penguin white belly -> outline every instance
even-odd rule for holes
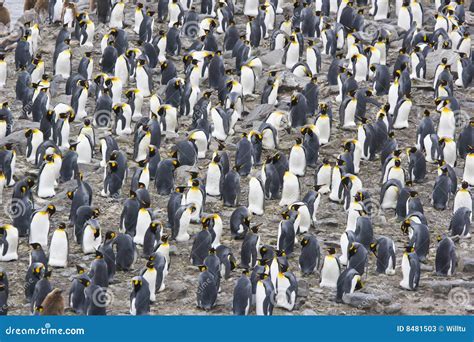
[[[29,156],[27,159],[27,161],[32,162],[34,162],[36,158],[36,152],[38,147],[43,141],[43,133],[41,132],[37,132],[39,133],[34,133],[32,138],[31,145],[32,146],[30,155]]]
[[[201,191],[198,187],[197,189],[191,188],[188,192],[186,196],[186,203],[187,205],[192,204],[194,204],[196,209],[191,215],[191,221],[194,222],[199,222],[203,204],[203,196]]]
[[[409,284],[410,267],[409,258],[405,255],[403,255],[401,267],[402,269],[403,278],[401,282],[400,281],[400,286],[408,290],[412,290],[412,289]]]
[[[145,167],[142,171],[139,178],[139,183],[142,183],[146,189],[148,189],[150,180],[150,176],[148,167]]]
[[[431,163],[435,163],[435,162],[437,158],[437,154],[436,151],[434,156],[432,156],[431,152],[432,146],[432,142],[430,136],[431,135],[426,135],[424,139],[423,139],[425,150],[425,158],[427,162]]]
[[[273,133],[270,129],[267,129],[262,132],[262,148],[266,150],[273,150],[276,148]]]
[[[189,225],[190,219],[190,214],[187,210],[185,211],[184,211],[180,219],[179,229],[178,233],[175,240],[179,242],[188,241],[190,237],[187,231]]]
[[[150,294],[150,301],[154,302],[156,299],[156,284],[157,272],[155,269],[149,270],[151,269],[147,269],[143,275],[143,277],[148,283]]]
[[[48,245],[48,236],[50,224],[49,216],[47,212],[37,212],[33,217],[31,222],[29,238],[29,244],[35,243],[39,243],[45,250]]]
[[[388,172],[387,176],[387,180],[395,179],[400,181],[403,187],[405,184],[405,175],[403,169],[394,167],[392,167]]]
[[[101,239],[100,236],[97,238],[95,238],[93,231],[89,228],[87,226],[84,232],[82,244],[82,249],[84,254],[90,254],[95,253],[95,252],[99,247],[101,243]]]
[[[195,140],[195,144],[197,148],[198,152],[198,158],[203,160],[206,156],[207,148],[208,144],[206,135],[203,131],[199,131],[194,133],[193,137]]]
[[[398,83],[394,83],[396,82],[392,83],[389,89],[388,100],[390,106],[389,113],[389,114],[393,114],[397,103],[398,101],[398,90],[399,86]]]
[[[124,56],[122,54],[117,60],[115,66],[115,77],[119,78],[122,82],[124,86],[128,84],[129,73],[126,60]],[[115,104],[121,102],[120,100],[116,102],[113,103]]]
[[[211,196],[220,196],[220,189],[221,171],[219,166],[217,163],[211,162],[209,165],[207,174],[206,179],[206,193]]]
[[[292,69],[295,64],[298,63],[299,59],[299,44],[297,43],[290,43],[288,48],[287,51],[286,58],[286,62],[285,64],[288,69]]]
[[[404,30],[407,31],[410,29],[411,25],[411,18],[410,13],[409,13],[407,8],[406,7],[402,7],[398,13],[398,20],[397,25]]]
[[[241,77],[242,91],[244,96],[247,95],[251,95],[254,93],[255,85],[255,76],[253,71],[252,68],[246,66],[242,66],[241,71]]]
[[[56,230],[53,235],[51,242],[48,263],[50,266],[57,267],[67,267],[68,251],[68,242],[66,233],[63,231]]]
[[[263,215],[264,211],[264,193],[261,186],[260,182],[256,177],[252,177],[249,182],[248,210],[253,214],[258,215]]]
[[[336,289],[337,285],[337,280],[339,276],[340,272],[338,263],[335,257],[331,256],[326,256],[325,258],[323,267],[321,271],[321,278],[320,287],[324,287]]]
[[[142,22],[143,20],[143,14],[141,10],[140,9],[136,9],[134,17],[134,21],[135,23],[134,28],[134,32],[137,34],[139,34],[139,30]]]
[[[130,310],[130,314],[132,315],[136,315],[136,298],[133,298],[131,301]]]
[[[324,145],[328,143],[329,142],[331,130],[329,117],[327,116],[320,116],[316,122],[315,124],[316,128],[316,131],[319,132],[318,136],[320,144]]]
[[[225,132],[223,122],[221,117],[217,111],[217,110],[214,109],[211,111],[211,115],[214,126],[214,130],[212,132],[212,136],[218,140],[222,141],[226,141],[227,135]]]
[[[51,162],[44,166],[41,173],[39,178],[38,189],[38,196],[42,198],[49,198],[55,196],[55,190],[54,188],[56,176],[56,169],[55,164]]]
[[[341,264],[342,265],[347,265],[348,261],[348,251],[349,241],[348,241],[346,233],[343,233],[341,236],[340,240],[341,254],[339,257],[339,261]]]
[[[88,139],[85,135],[81,134],[78,138],[79,144],[78,142],[77,148],[76,150],[78,154],[78,158],[77,162],[80,163],[84,163],[86,164],[91,162],[92,160],[92,152],[90,144]]]
[[[341,179],[341,174],[339,170],[335,170],[332,172],[331,183],[331,191],[329,196],[330,200],[336,202],[341,203],[342,199],[339,195],[339,190]]]
[[[445,162],[452,167],[454,167],[456,162],[457,156],[457,150],[455,141],[454,140],[452,141],[446,142],[443,150],[443,154]]]
[[[95,30],[95,26],[93,22],[89,23],[88,23],[86,28],[87,38],[86,42],[84,44],[85,47],[93,47],[93,42]]]
[[[317,175],[317,185],[321,186],[319,189],[319,193],[324,194],[329,193],[330,191],[332,170],[330,166],[322,166],[319,171]]]
[[[290,292],[289,295],[290,298],[287,297],[287,292],[290,286],[290,282],[283,274],[279,274],[277,279],[277,283],[276,306],[283,308],[290,311],[293,309],[295,302],[296,295],[294,291]]]
[[[397,202],[398,198],[398,194],[397,187],[393,186],[390,186],[385,192],[382,203],[381,205],[382,209],[395,209],[396,207]]]
[[[471,153],[466,156],[464,171],[463,176],[463,180],[469,183],[470,186],[474,186],[474,154]]]
[[[304,149],[299,145],[295,145],[291,150],[289,158],[289,171],[298,176],[303,176],[305,175],[306,167],[306,157]]]
[[[453,111],[445,114],[443,113],[441,114],[438,127],[438,131],[437,133],[440,138],[447,137],[451,139],[455,139],[454,138],[456,126],[456,122]]]
[[[357,219],[360,217],[358,210],[363,210],[362,206],[358,203],[353,201],[354,202],[351,202],[347,211],[348,213],[346,225],[346,231],[351,231],[355,232]]]
[[[379,20],[387,19],[389,10],[389,7],[388,0],[373,0],[377,2],[377,11],[374,16],[374,20],[378,21]]]
[[[133,239],[134,242],[139,245],[143,245],[144,241],[145,234],[152,221],[151,215],[150,214],[147,209],[143,208],[142,207],[139,211],[137,219],[136,229],[136,233]]]
[[[69,143],[70,129],[70,125],[68,120],[66,119],[63,124],[62,128],[60,132],[61,136],[61,145],[58,147],[69,148],[70,144]]]
[[[141,161],[146,159],[148,155],[148,148],[151,142],[151,135],[149,134],[145,134],[145,136],[141,139],[139,143],[137,155],[135,159],[136,162]],[[105,141],[104,139],[104,143],[105,145]]]
[[[317,218],[317,214],[321,198],[321,197],[322,196],[318,195],[315,200],[313,204],[313,213],[311,219],[314,222],[312,223],[316,223],[318,221]]]
[[[459,190],[454,198],[453,213],[455,213],[457,209],[464,207],[468,208],[471,212],[470,216],[472,221],[472,211],[473,207],[471,195],[468,191],[464,190]]]
[[[113,9],[110,16],[109,27],[112,28],[119,28],[119,29],[123,28],[124,10],[124,5],[120,4],[117,4]]]
[[[8,228],[7,232],[6,241],[8,244],[8,249],[5,251],[6,246],[4,244],[3,247],[0,251],[0,261],[5,262],[11,261],[18,260],[18,237],[19,239],[18,229],[12,226]]]
[[[61,19],[63,8],[63,0],[56,0],[56,1],[53,8],[53,23],[62,21],[61,20]]]
[[[173,107],[166,111],[166,117],[165,115],[166,125],[166,132],[176,133],[177,132],[178,124],[177,113],[177,109]]]
[[[88,93],[87,89],[83,89],[80,96],[79,95],[78,104],[78,109],[76,115],[76,119],[79,120],[83,119],[83,118],[87,117],[86,107],[88,95]]]
[[[275,40],[274,50],[280,50],[284,48],[285,46],[285,36],[282,34],[278,34]]]
[[[286,206],[295,202],[299,200],[300,192],[299,182],[297,176],[292,174],[290,174],[285,177],[284,177],[282,194],[281,199],[279,205],[282,206]]]
[[[136,70],[136,77],[137,87],[142,93],[143,97],[148,97],[152,94],[151,93],[149,86],[148,75],[145,70],[144,68],[139,66]]]
[[[55,75],[59,75],[64,79],[66,79],[70,77],[71,69],[71,54],[70,50],[63,50],[58,56],[56,62]]]
[[[258,15],[258,11],[259,1],[257,0],[245,0],[244,5],[244,10],[243,8],[244,15],[249,16],[255,17]]]
[[[352,127],[356,126],[355,121],[355,117],[357,102],[358,101],[354,99],[350,101],[349,101],[346,107],[344,115],[344,123],[343,127],[345,128]]]
[[[266,293],[265,288],[262,282],[258,280],[256,288],[256,299],[255,297],[256,305],[256,314],[257,316],[261,316],[265,315],[264,312],[263,307],[263,303],[266,297]]]
[[[298,209],[298,210],[300,214],[299,231],[300,234],[304,234],[304,233],[308,232],[311,225],[311,216],[308,208],[305,204]]]
[[[1,88],[5,87],[6,83],[7,73],[7,64],[3,61],[1,61],[0,64],[0,86]]]
[[[74,24],[75,17],[74,16],[73,10],[71,8],[67,8],[65,12],[64,13],[63,21],[63,25],[67,25],[68,28],[72,28]]]

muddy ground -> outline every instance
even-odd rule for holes
[[[292,270],[299,280],[300,290],[297,307],[292,313],[276,308],[274,314],[310,315],[421,314],[464,314],[472,312],[471,289],[474,285],[474,269],[472,260],[473,240],[465,240],[456,244],[460,265],[454,277],[448,279],[435,276],[433,272],[436,244],[436,235],[447,231],[452,213],[452,201],[448,210],[440,212],[430,207],[430,195],[436,175],[436,166],[429,164],[427,180],[413,187],[420,193],[431,232],[431,248],[427,261],[423,268],[419,289],[414,292],[403,290],[399,285],[402,276],[400,266],[402,251],[408,240],[402,233],[392,211],[377,211],[374,217],[375,234],[390,236],[395,242],[398,250],[397,271],[395,276],[377,275],[375,271],[375,257],[370,258],[363,293],[374,294],[357,305],[335,304],[335,291],[320,288],[318,274],[303,278],[298,270],[299,244],[290,259]],[[176,247],[171,259],[171,266],[164,292],[158,294],[156,303],[152,305],[151,313],[163,315],[227,315],[232,313],[232,293],[235,280],[240,276],[240,270],[234,271],[230,279],[222,282],[222,290],[218,297],[216,306],[210,313],[196,309],[196,295],[198,270],[190,264],[189,257],[192,239],[187,243],[173,243]],[[100,154],[97,147],[92,165],[80,165],[86,180],[94,189],[94,205],[101,209],[100,223],[103,230],[118,230],[120,213],[125,195],[118,199],[100,197],[103,170],[99,166]],[[326,194],[321,201],[316,225],[310,231],[316,235],[322,247],[337,245],[346,225],[346,214],[341,204],[330,203]],[[23,237],[19,246],[19,261],[0,264],[8,272],[10,279],[10,314],[26,315],[30,313],[23,292],[24,277],[28,266],[28,243]],[[339,151],[342,140],[356,137],[356,131],[338,129],[338,105],[335,101],[337,87],[328,87],[325,78],[330,59],[324,56],[323,71],[319,77],[320,99],[328,102],[336,115],[330,143],[320,149],[320,160],[327,156],[333,163]],[[433,92],[429,89],[431,82],[415,82],[413,96],[415,105],[411,113],[410,128],[395,133],[400,149],[414,145],[417,121],[425,108],[434,110]],[[129,273],[117,272],[114,283],[109,286],[110,303],[107,309],[108,314],[120,315],[129,313],[130,280],[145,264],[145,259],[138,259]],[[65,269],[54,269],[51,281],[55,287],[68,291],[77,263],[89,267],[93,255],[84,256],[79,246],[72,241],[72,229],[69,227],[70,247],[69,266]],[[254,224],[264,223],[260,229],[262,243],[275,245],[281,209],[277,201],[266,201],[265,215],[252,218]],[[246,99],[246,110],[250,112],[249,116],[237,124],[235,135],[226,141],[232,156],[241,133],[257,127],[267,112],[259,113],[260,96]],[[31,121],[15,120],[14,134],[8,139],[17,143],[17,178],[38,173],[24,160],[25,141],[21,129],[34,126]],[[206,213],[219,213],[224,220],[224,232],[221,242],[231,248],[239,260],[241,241],[231,240],[228,222],[233,209],[223,207],[222,201],[208,196]],[[75,187],[73,181],[59,186],[55,197],[50,201],[35,199],[39,208],[50,202],[57,206],[58,212],[52,218],[54,228],[59,222],[67,221],[70,205],[65,193]],[[359,176],[374,198],[379,198],[380,182],[380,160],[362,163]],[[52,56],[58,27],[43,24],[40,43],[48,74],[52,73]],[[16,80],[12,53],[8,53],[7,60],[11,66],[7,88],[0,90],[0,101],[9,101],[16,119],[21,114],[21,105],[15,101],[14,88]],[[292,92],[300,89],[309,80],[299,80],[289,74],[280,92],[280,109],[285,109]],[[455,93],[466,116],[470,117],[474,106],[474,90],[456,88]],[[158,219],[166,221],[166,197],[158,196],[151,183],[152,206]],[[264,61],[264,71],[270,68],[284,70],[283,66],[275,65],[274,53],[267,56],[269,43],[267,39],[256,52]],[[64,95],[64,80],[54,80],[52,88],[52,105],[62,102],[69,103],[69,97]],[[294,131],[290,134],[281,131],[280,148],[287,155],[298,133]],[[383,24],[392,29],[394,36],[390,50],[389,59],[392,64],[400,46],[392,19]],[[10,223],[7,210],[12,189],[5,189],[0,223]],[[314,169],[308,169],[305,177],[301,178],[302,195],[313,186]],[[196,164],[201,176],[205,175],[209,158],[218,145],[213,140],[207,157]],[[118,139],[120,147],[131,158],[133,150],[133,136]],[[247,205],[248,178],[242,178],[240,204]],[[83,52],[75,40],[72,44],[74,55],[74,69],[76,69]],[[160,151],[163,158],[177,137],[168,137],[162,143]],[[179,136],[183,137],[188,130],[191,118],[181,118]],[[176,184],[185,184],[186,168],[182,167],[177,170]],[[99,72],[100,49],[95,47],[93,51],[95,65],[94,74]],[[126,7],[126,22],[131,27],[134,9],[132,5]],[[96,28],[96,46],[107,28],[100,24]],[[456,171],[461,181],[464,161],[459,158]],[[429,32],[435,23],[428,10],[426,27]],[[128,28],[130,44],[135,45],[137,36]],[[181,58],[172,58],[183,77]],[[237,6],[237,22],[243,22],[240,2]],[[369,105],[367,117],[373,117],[378,109]],[[95,100],[90,97],[88,105],[89,113],[93,113]],[[429,63],[436,65],[440,55],[433,53]],[[74,123],[71,138],[76,137],[80,124]],[[183,47],[189,47],[191,40],[183,37]],[[159,84],[160,75],[157,68],[155,72],[155,84]],[[374,31],[374,23],[369,21],[368,35]],[[97,130],[97,138],[105,135],[107,131]],[[130,178],[122,193],[128,194]],[[199,232],[200,226],[192,225],[193,232]],[[252,174],[260,173],[260,167],[254,167]],[[148,101],[145,101],[143,113],[147,113]],[[255,92],[261,94],[262,82]],[[241,33],[246,27],[240,23]],[[275,151],[264,151],[265,156]],[[378,98],[378,102],[385,102],[384,98]],[[283,19],[278,14],[277,23]],[[136,166],[129,162],[131,170]],[[427,77],[432,77],[432,68]],[[452,287],[459,288],[450,292]]]

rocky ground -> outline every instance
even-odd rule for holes
[[[400,314],[422,315],[463,314],[474,312],[474,265],[472,240],[464,240],[456,244],[459,261],[458,272],[451,278],[436,277],[433,271],[436,246],[436,234],[447,232],[452,210],[436,211],[430,206],[430,196],[436,175],[436,167],[429,164],[427,182],[415,186],[422,199],[431,232],[431,247],[427,262],[423,265],[419,289],[413,293],[400,288],[401,273],[400,266],[394,276],[376,275],[374,256],[369,259],[368,275],[364,275],[365,288],[351,299],[350,304],[335,304],[335,291],[319,288],[319,274],[303,277],[298,270],[299,244],[289,261],[299,281],[299,295],[297,307],[292,313],[276,308],[274,315],[331,315]],[[152,314],[167,315],[195,315],[208,314],[227,315],[232,313],[232,297],[234,282],[240,275],[240,270],[234,271],[230,279],[223,282],[216,306],[210,313],[196,309],[196,296],[198,269],[190,265],[189,258],[192,240],[187,243],[174,243],[170,272],[167,279],[165,291],[157,295],[157,302],[152,305]],[[120,213],[125,195],[118,199],[100,197],[103,170],[99,167],[100,154],[98,151],[91,165],[80,165],[86,180],[94,189],[94,205],[99,207],[102,213],[100,219],[102,230],[118,230]],[[311,232],[317,236],[322,247],[338,245],[340,236],[346,226],[346,214],[342,206],[331,202],[323,195],[318,213],[318,221]],[[19,249],[20,260],[13,262],[0,264],[10,276],[10,314],[29,315],[29,307],[24,298],[23,283],[28,264],[29,247],[26,240],[22,239]],[[319,78],[320,98],[331,105],[336,117],[330,143],[321,148],[320,160],[327,156],[333,163],[340,150],[341,140],[356,137],[356,131],[338,129],[338,105],[335,101],[337,89],[326,84],[325,77],[330,60],[325,56],[322,73]],[[415,105],[411,113],[410,128],[396,132],[397,141],[402,149],[414,145],[417,122],[425,108],[434,110],[433,93],[428,82],[414,82],[413,96]],[[114,283],[109,286],[108,314],[121,315],[129,313],[130,280],[145,264],[145,259],[138,259],[132,272],[118,272]],[[259,105],[260,97],[246,99],[247,118],[237,124],[235,135],[226,142],[232,156],[241,133],[257,128],[271,108]],[[84,256],[79,246],[72,242],[72,230],[70,230],[70,261],[67,269],[54,269],[51,281],[53,285],[67,291],[74,276],[76,263],[88,267],[94,256]],[[375,234],[390,236],[396,243],[399,266],[403,247],[407,244],[407,238],[402,233],[392,211],[377,210],[374,215]],[[265,215],[252,217],[253,224],[264,223],[260,228],[261,242],[275,245],[281,209],[276,201],[266,201]],[[31,121],[16,120],[13,134],[5,140],[15,143],[18,151],[17,166],[17,178],[37,174],[37,170],[27,163],[24,156],[25,142],[22,129],[35,126]],[[208,196],[205,212],[220,214],[224,222],[224,234],[221,242],[231,248],[235,256],[239,259],[241,241],[231,240],[228,223],[232,208],[223,207],[222,201]],[[61,221],[67,222],[70,205],[65,193],[75,187],[72,181],[59,186],[56,196],[50,201],[36,199],[37,206],[43,206],[50,202],[56,205],[58,212],[52,217],[54,227]],[[365,187],[375,199],[379,197],[380,183],[380,161],[362,162],[360,176]],[[41,47],[48,73],[52,74],[52,56],[58,27],[42,24]],[[21,114],[21,104],[15,102],[14,88],[16,79],[13,53],[8,53],[7,62],[11,65],[7,87],[0,90],[0,101],[9,101],[16,118]],[[285,71],[286,78],[280,92],[280,109],[285,109],[292,92],[299,89],[308,81],[299,79]],[[268,53],[269,42],[265,41],[256,53],[264,63],[264,70],[285,70],[279,63],[280,52]],[[466,123],[474,109],[474,90],[456,88],[455,93],[463,109],[462,122]],[[158,196],[151,184],[152,206],[157,218],[166,221],[166,197]],[[62,102],[69,103],[69,97],[64,95],[64,80],[55,79],[52,86],[52,105]],[[400,46],[394,20],[388,20],[383,25],[394,33],[390,47],[390,63],[394,61]],[[294,131],[290,134],[281,131],[280,150],[287,154],[299,133]],[[8,210],[11,189],[4,189],[3,210],[0,214],[0,223],[9,223]],[[314,170],[308,169],[306,176],[301,179],[302,195],[313,186]],[[131,158],[133,147],[132,137],[118,138],[119,146]],[[430,54],[428,78],[432,78],[434,68],[443,52]],[[160,150],[163,158],[178,137],[167,136]],[[241,180],[241,205],[247,205],[248,179]],[[183,137],[188,130],[191,118],[181,118],[179,136]],[[75,70],[84,51],[73,42]],[[185,166],[177,170],[176,184],[183,184],[187,175]],[[434,20],[429,9],[425,15],[427,30],[433,30]],[[197,166],[202,176],[206,174],[208,159],[202,159]],[[126,7],[127,14],[126,23],[132,25],[134,7],[130,5]],[[107,28],[100,24],[96,27],[96,40],[97,44]],[[98,72],[100,50],[96,47],[93,51],[95,64],[94,73]],[[456,171],[461,180],[464,161],[459,159]],[[367,36],[374,32],[375,24],[369,20]],[[369,106],[367,116],[372,118],[378,108]],[[177,57],[174,61],[182,76],[182,61]],[[242,22],[241,6],[239,2],[236,22]],[[75,124],[70,137],[75,137],[81,124]],[[188,47],[192,40],[183,37],[183,46]],[[212,141],[208,158],[218,145]],[[94,101],[91,97],[88,108],[93,113]],[[136,40],[135,34],[128,29],[131,42]],[[97,130],[97,137],[105,135],[107,131]],[[159,84],[159,70],[155,74],[155,84]],[[122,193],[128,194],[129,180]],[[200,226],[193,225],[193,232],[199,232]],[[257,95],[261,93],[262,85],[262,81],[256,91]],[[260,168],[254,168],[252,175],[259,173]],[[148,101],[146,101],[143,113],[147,113]],[[281,21],[283,16],[278,16],[277,21]],[[274,152],[265,150],[266,155]],[[244,33],[244,23],[240,27]],[[471,16],[469,25],[474,22]],[[130,168],[136,167],[130,162]],[[284,5],[291,9],[291,4]]]

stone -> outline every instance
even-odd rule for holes
[[[473,273],[474,271],[474,258],[472,258],[466,257],[462,259],[463,266],[462,271],[464,272]]]
[[[305,309],[304,311],[303,309],[302,315],[307,316],[314,316],[318,314],[313,310],[309,309]]]
[[[449,280],[433,281],[429,284],[434,292],[436,293],[447,294],[451,289],[455,287],[472,288],[474,287],[474,285],[472,282],[468,282],[460,279],[456,280]]]
[[[187,287],[182,283],[178,282],[168,283],[168,289],[169,291],[167,296],[167,300],[170,301],[176,301],[176,300],[184,298],[187,294]]]
[[[402,308],[401,304],[397,303],[392,303],[394,304],[389,305],[385,307],[384,306],[383,312],[386,314],[394,314],[399,313],[402,309]]]
[[[357,292],[349,294],[345,294],[342,299],[344,303],[345,303],[353,307],[355,307],[359,309],[368,309],[373,308],[377,305],[378,300],[377,296],[373,294],[369,294],[365,293],[364,293]]]
[[[307,281],[303,279],[300,279],[298,282],[298,296],[301,297],[308,297],[309,293],[309,289]]]

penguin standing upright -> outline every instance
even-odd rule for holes
[[[457,264],[457,259],[455,245],[451,239],[452,238],[437,236],[438,244],[435,260],[435,271],[438,275],[445,276],[452,276],[455,272]]]
[[[335,256],[336,252],[334,248],[330,248],[326,251],[329,253],[325,256],[323,263],[321,271],[321,279],[320,286],[323,287],[336,288],[337,286],[338,279],[340,275],[341,271],[341,267],[339,261]]]
[[[48,261],[48,266],[59,267],[67,267],[69,250],[68,241],[68,236],[66,230],[65,232],[66,226],[64,223],[60,223],[57,229],[55,230],[51,239],[50,247],[50,251]]]
[[[412,290],[412,291],[417,289],[419,285],[420,275],[421,274],[420,263],[418,256],[414,251],[414,247],[407,247],[403,255],[401,267],[402,269],[403,278],[400,284],[401,287],[408,290]]]

